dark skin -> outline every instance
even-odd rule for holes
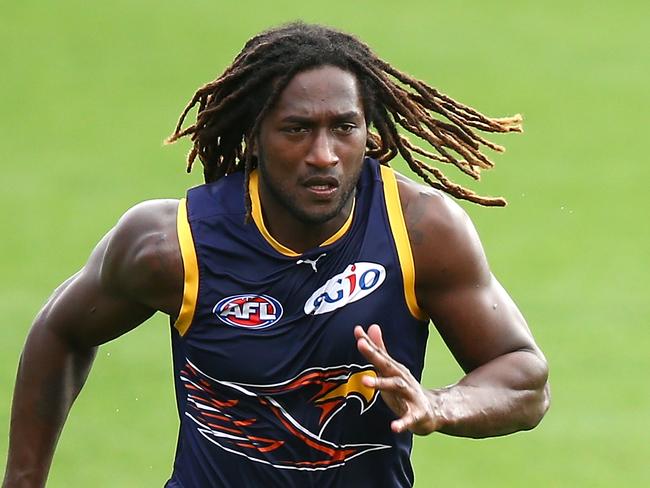
[[[353,193],[364,159],[367,129],[356,80],[352,74],[330,66],[297,74],[282,92],[277,103],[261,124],[258,145],[262,150],[254,150],[259,160],[262,176],[260,180],[260,198],[267,227],[277,240],[298,253],[317,246],[331,236],[344,224],[352,209]]]
[[[84,384],[99,345],[114,339],[139,325],[159,310],[174,316],[180,308],[183,282],[183,269],[176,233],[175,217],[178,201],[160,200],[138,205],[126,213],[118,223],[96,246],[84,267],[55,291],[34,321],[21,356],[12,406],[9,452],[3,487],[44,487],[58,437],[72,404]]]
[[[478,437],[501,435],[536,426],[549,406],[546,362],[515,304],[491,274],[477,234],[465,213],[446,196],[399,176],[398,186],[416,269],[416,294],[419,305],[430,317],[466,374],[455,386],[429,390],[422,387],[405,367],[393,360],[382,341],[380,324],[354,330],[358,350],[376,367],[377,379],[365,378],[367,385],[379,389],[385,402],[397,415],[391,426],[396,433],[406,430],[423,435],[437,431],[459,436]],[[182,303],[183,267],[176,232],[177,200],[156,200],[141,204],[128,211],[96,247],[84,267],[56,290],[35,320],[21,357],[13,401],[9,454],[3,487],[41,487],[45,483],[58,437],[73,402],[85,382],[98,346],[132,330],[159,310],[175,319]],[[363,158],[366,129],[358,86],[353,74],[327,66],[297,74],[262,124],[255,150],[267,165],[268,178],[260,177],[260,198],[266,224],[277,241],[298,252],[317,246],[342,226],[352,210],[353,192],[345,193],[346,185],[355,183]],[[290,202],[277,198],[287,193]]]
[[[400,177],[398,185],[416,268],[416,295],[419,305],[431,319],[466,375],[456,384],[445,388],[429,390],[423,388],[406,368],[391,358],[382,340],[380,326],[372,324],[366,333],[362,327],[355,327],[358,349],[378,369],[377,379],[365,378],[366,384],[381,390],[383,398],[399,418],[392,422],[393,432],[409,430],[422,436],[437,431],[456,436],[483,437],[502,435],[535,427],[549,407],[548,368],[544,357],[535,342],[520,311],[490,271],[478,235],[466,214],[450,198]]]

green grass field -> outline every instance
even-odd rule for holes
[[[417,439],[413,456],[417,486],[518,487],[571,487],[650,486],[650,372],[649,227],[647,189],[650,173],[647,154],[650,72],[647,2],[511,1],[314,2],[300,8],[294,2],[146,1],[87,2],[68,0],[50,3],[28,0],[3,4],[0,19],[0,201],[3,236],[0,240],[0,312],[5,319],[0,331],[0,456],[6,455],[11,394],[18,357],[31,320],[54,287],[81,266],[94,244],[129,206],[151,197],[181,197],[187,187],[200,182],[200,174],[184,175],[185,144],[161,146],[196,87],[219,74],[250,36],[265,27],[297,18],[325,23],[357,33],[388,61],[490,115],[524,114],[526,133],[497,138],[509,148],[506,154],[493,156],[498,166],[481,182],[481,191],[507,196],[511,206],[501,210],[465,206],[478,226],[494,271],[520,305],[550,362],[554,406],[535,431],[496,439],[476,441],[436,435]],[[172,388],[168,325],[159,315],[135,331],[101,348],[92,374],[67,423],[53,464],[49,487],[161,487],[171,470],[177,424]],[[457,380],[459,369],[434,332],[429,348],[424,384],[433,388]]]

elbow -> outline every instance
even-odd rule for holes
[[[540,391],[534,392],[534,399],[531,400],[531,404],[526,416],[522,430],[531,430],[538,426],[544,417],[550,406],[551,401],[550,386],[547,381],[544,386]]]
[[[539,387],[529,390],[530,396],[528,406],[524,421],[523,430],[530,430],[538,426],[544,417],[550,407],[551,399],[550,384],[548,380],[548,367],[544,361],[543,367],[537,383]]]

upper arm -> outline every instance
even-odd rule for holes
[[[75,345],[81,347],[91,347],[108,341],[132,329],[160,310],[172,315],[177,312],[182,292],[182,263],[175,229],[176,201],[163,200],[142,203],[128,211],[95,247],[83,268],[59,287],[44,306],[36,320],[34,327],[45,327]]]
[[[434,190],[426,189],[411,182],[400,180],[400,189],[407,228],[410,237],[416,272],[416,294],[419,306],[429,315],[450,350],[465,371],[469,372],[498,357],[519,350],[528,350],[542,357],[531,335],[524,318],[511,298],[492,274],[478,236],[468,216],[454,201]]]

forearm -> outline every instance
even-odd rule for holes
[[[37,487],[44,486],[51,463],[57,441],[71,406],[84,383],[94,359],[96,348],[79,349],[37,321],[30,332],[20,360],[13,400],[7,466],[3,487]]]
[[[472,371],[453,386],[428,391],[427,395],[430,401],[435,426],[431,429],[451,435],[478,438],[503,435],[518,431],[531,429],[539,423],[549,406],[550,398],[547,380],[548,372],[545,360],[535,352],[528,350],[521,350],[501,356]]]

